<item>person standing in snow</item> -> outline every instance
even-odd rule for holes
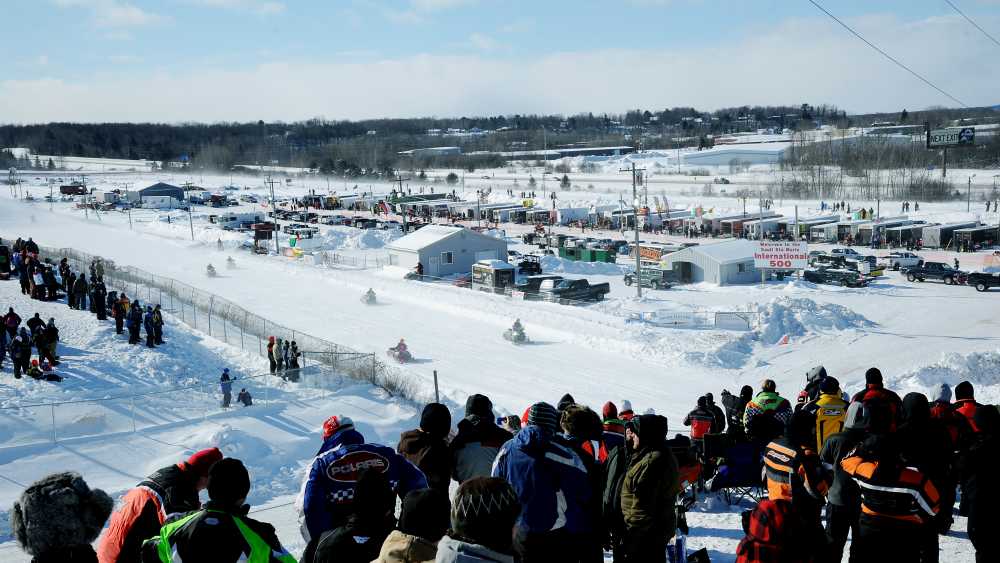
[[[154,348],[154,335],[153,314],[153,310],[151,306],[147,305],[145,314],[143,318],[143,325],[146,336],[146,346],[150,348]]]
[[[59,338],[59,331],[54,322],[54,318],[50,318],[45,328],[44,327],[45,338],[48,343],[48,349],[50,357],[54,360],[59,360],[57,349]]]
[[[277,356],[275,348],[276,348],[276,340],[274,336],[268,336],[267,352],[267,356],[269,361],[269,368],[272,375],[276,373],[277,365],[276,356]]]
[[[160,304],[157,304],[153,310],[154,343],[158,345],[164,344],[163,337],[163,327],[164,323]]]
[[[123,293],[120,299],[116,300],[112,305],[112,315],[115,320],[116,334],[122,334],[127,314],[128,306],[128,297]]]
[[[107,316],[107,310],[105,305],[107,294],[107,290],[102,278],[98,277],[93,283],[91,307],[97,315],[97,319],[101,321],[106,320]]]
[[[143,313],[140,301],[136,300],[129,308],[127,323],[130,337],[128,342],[131,344],[139,344],[140,340],[140,331],[143,321]]]
[[[12,339],[16,336],[18,328],[22,320],[20,316],[16,314],[14,310],[11,306],[7,312],[3,317],[3,324],[10,338]]]
[[[295,370],[299,369],[299,358],[301,354],[295,341],[292,341],[289,350],[289,355],[287,360],[288,368]]]
[[[74,284],[73,291],[75,295],[75,305],[77,310],[85,310],[87,305],[87,296],[89,288],[85,274],[81,274]]]
[[[283,344],[282,353],[282,362],[286,370],[291,368],[290,361],[290,342],[286,339]]]
[[[229,408],[231,401],[232,381],[229,368],[225,368],[220,378],[220,390],[222,394],[222,408]]]
[[[10,353],[13,364],[13,374],[16,379],[20,379],[22,372],[27,373],[30,364],[31,350],[31,341],[26,329],[22,327],[20,332],[12,340],[10,344]]]
[[[66,284],[67,302],[68,307],[72,309],[76,309],[76,299],[75,288],[77,276],[75,272],[70,272],[68,277],[63,278]]]
[[[276,366],[276,370],[280,372],[284,369],[283,358],[282,338],[276,338],[274,343],[273,354]]]

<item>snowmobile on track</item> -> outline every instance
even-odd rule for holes
[[[504,330],[503,338],[515,344],[524,344],[530,341],[529,340],[525,333],[522,325],[518,318],[510,329]]]
[[[209,263],[206,269],[206,275],[213,278],[217,276],[217,272],[213,265]]]
[[[387,351],[387,355],[400,363],[407,363],[412,361],[412,357],[404,340],[400,339],[399,343],[394,347],[390,347]]]
[[[370,289],[361,296],[361,303],[368,305],[372,305],[376,304],[376,296],[375,292],[371,289]]]
[[[234,259],[230,256],[228,257],[227,258],[226,263],[227,269],[231,270],[236,269],[236,263]]]

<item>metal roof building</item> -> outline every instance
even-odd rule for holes
[[[756,249],[755,243],[745,240],[734,240],[726,242],[695,246],[665,255],[661,262],[661,268],[673,270],[677,279],[682,283],[694,283],[705,282],[723,285],[752,284],[760,280],[760,272],[755,269],[753,256]]]
[[[424,268],[424,275],[434,278],[457,274],[466,274],[471,272],[473,264],[481,260],[505,260],[507,256],[507,244],[505,240],[481,234],[466,228],[439,225],[428,225],[387,245],[390,264],[410,269],[414,269],[419,262]]]

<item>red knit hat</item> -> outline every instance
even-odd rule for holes
[[[328,418],[323,424],[323,439],[325,440],[339,431],[343,429],[354,427],[353,420],[346,416],[337,416],[335,415]]]
[[[217,448],[213,447],[199,451],[192,455],[187,461],[187,465],[200,476],[208,476],[209,471],[213,465],[224,457],[221,451]]]
[[[603,405],[602,412],[603,418],[606,420],[617,418],[618,412],[616,405],[613,402],[609,401]]]

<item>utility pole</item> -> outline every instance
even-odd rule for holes
[[[192,210],[192,209],[190,205],[188,206],[189,224],[190,232],[191,236],[191,240],[194,241],[193,223]]]
[[[976,177],[976,174],[972,174],[968,179],[967,198],[967,212],[971,212],[971,180]]]
[[[266,178],[265,182],[270,188],[272,208],[274,228],[274,232],[275,248],[276,254],[279,253],[279,247],[278,238],[279,234],[278,223],[278,217],[276,211],[276,200],[274,190],[274,186],[275,182],[270,175]],[[192,239],[193,237],[193,230],[192,232]]]
[[[635,248],[636,270],[635,274],[636,280],[637,298],[642,299],[641,280],[641,261],[638,220],[639,214],[639,201],[637,191],[637,173],[646,169],[636,169],[634,161],[629,169],[620,169],[620,172],[630,171],[632,175],[633,198],[634,220],[634,240]]]
[[[406,234],[408,231],[407,214],[405,208],[402,208],[403,223],[402,230],[403,234]],[[399,186],[399,193],[401,197],[403,193],[403,182],[408,180],[411,178],[402,178],[401,176],[397,176],[396,182],[398,182]]]

